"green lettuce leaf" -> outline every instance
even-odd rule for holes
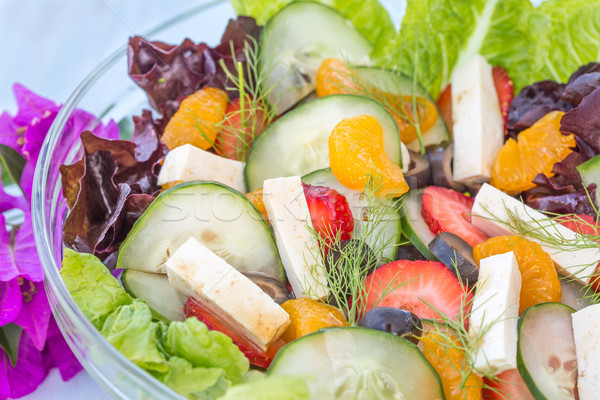
[[[159,336],[159,325],[152,321],[152,315],[148,306],[143,301],[135,299],[132,304],[120,306],[107,317],[102,328],[101,333],[109,342],[129,359],[144,369],[149,371],[166,372],[169,368],[167,361],[158,348]]]
[[[227,391],[226,395],[218,400],[237,400],[241,399],[248,400],[309,400],[310,396],[308,388],[305,382],[300,378],[288,376],[270,376],[263,379],[251,380],[250,382],[236,386]]]
[[[169,354],[188,360],[194,367],[211,368],[222,368],[225,372],[225,378],[235,384],[243,382],[243,376],[249,368],[249,361],[228,336],[216,331],[211,331],[201,322],[195,318],[189,318],[184,322],[171,322],[164,338],[164,348]]]
[[[223,370],[218,368],[194,368],[187,360],[177,357],[171,357],[168,362],[168,371],[163,375],[158,378],[165,384],[183,396],[195,398],[216,398],[224,394],[227,389],[231,384],[222,378]],[[218,387],[218,391],[214,390]],[[211,392],[209,395],[207,391]]]
[[[84,314],[96,328],[100,330],[107,316],[120,306],[132,303],[132,298],[124,290],[117,279],[113,277],[101,261],[93,255],[85,253],[79,253],[69,249],[65,249],[64,256],[60,273],[69,291]]]
[[[335,9],[351,21],[355,26],[376,48],[385,46],[388,40],[393,39],[396,33],[390,17],[385,7],[380,4],[378,0],[309,0],[327,5]],[[251,16],[256,19],[259,25],[264,25],[278,10],[295,0],[231,0],[231,4],[238,15],[244,15]]]

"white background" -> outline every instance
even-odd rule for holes
[[[0,114],[3,110],[16,111],[11,88],[13,82],[19,82],[38,93],[63,104],[81,80],[107,56],[126,44],[129,36],[143,33],[164,21],[194,7],[208,2],[208,0],[42,0],[34,1],[0,0]],[[27,396],[27,400],[57,400],[74,399],[99,400],[109,398],[85,373],[80,373],[68,383],[63,383],[55,369],[34,394]],[[407,0],[380,0],[385,4],[397,27],[404,12]],[[223,29],[226,22],[223,15]]]

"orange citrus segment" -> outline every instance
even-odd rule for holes
[[[414,97],[410,95],[401,96],[381,91],[362,79],[344,61],[337,59],[326,59],[322,63],[318,71],[316,79],[316,95],[320,97],[337,94],[352,94],[361,95],[377,101],[383,105],[392,116],[397,124],[402,142],[407,144],[417,139],[416,120],[422,133],[427,131],[435,125],[438,117],[438,111],[433,102],[420,97]],[[416,105],[416,112],[413,110]]]
[[[204,150],[210,148],[213,144],[219,130],[218,124],[222,122],[224,118],[226,109],[229,99],[226,92],[215,88],[207,87],[197,91],[184,99],[181,104],[178,110],[170,119],[163,133],[162,140],[170,151],[171,150],[185,144],[191,144]]]
[[[562,160],[573,150],[569,149],[575,146],[575,141],[573,135],[563,135],[560,131],[560,121],[564,113],[560,111],[554,111],[547,114],[529,128],[519,133],[516,141],[511,138],[506,141],[494,160],[490,184],[509,194],[514,195],[533,188],[536,186],[532,181],[538,173],[542,173],[550,177],[554,175],[551,170],[554,164]]]
[[[502,253],[513,251],[519,267],[522,282],[521,286],[519,314],[523,312],[527,307],[546,302],[561,302],[562,292],[557,272],[549,255],[542,249],[540,245],[518,236],[498,236],[489,239],[473,248],[473,254],[477,264],[483,258]]]
[[[168,182],[162,185],[161,188],[161,192],[164,191],[165,191],[179,184],[184,182],[185,181],[178,180],[176,181]]]
[[[427,359],[437,372],[441,380],[445,397],[446,400],[480,400],[483,380],[472,372],[464,371],[465,368],[469,368],[465,359],[465,352],[460,344],[459,340],[447,334],[441,334],[433,329],[420,338],[423,345],[423,353]],[[463,384],[463,377],[467,372],[468,374]]]
[[[269,222],[268,216],[264,202],[263,197],[263,188],[260,188],[252,192],[246,194],[246,196],[250,202],[254,205],[261,214],[266,221]]]
[[[342,120],[334,129],[329,138],[329,145],[330,167],[335,177],[345,186],[351,189],[363,192],[369,178],[371,179],[380,196],[399,196],[407,192],[409,188],[404,178],[401,168],[388,158],[384,151],[383,144],[383,129],[375,117],[367,115],[361,115]]]
[[[298,338],[326,327],[340,326],[347,326],[348,324],[341,311],[334,307],[321,302],[305,298],[289,300],[283,303],[282,308],[290,315],[290,324],[281,337],[282,341],[289,342]]]

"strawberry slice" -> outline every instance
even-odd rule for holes
[[[451,135],[452,133],[453,124],[452,119],[452,108],[451,89],[451,85],[448,85],[440,94],[437,100],[437,104],[441,115],[449,131]]]
[[[598,235],[600,230],[600,225],[598,225],[593,217],[586,215],[579,215],[575,216],[563,216],[558,218],[558,222],[562,225],[568,228],[577,233],[584,235]]]
[[[499,102],[501,112],[503,117],[505,130],[507,129],[506,125],[508,117],[508,113],[510,105],[514,96],[514,86],[512,81],[505,70],[501,67],[495,65],[492,69],[492,74]]]
[[[424,190],[422,198],[422,215],[432,233],[437,235],[441,232],[450,232],[460,237],[473,247],[489,238],[484,232],[483,232],[471,224],[471,210],[473,206],[474,199],[453,190],[441,187],[430,186]]]
[[[215,142],[214,148],[217,155],[228,158],[241,161],[245,161],[249,150],[253,142],[266,127],[268,123],[266,111],[262,103],[257,104],[251,96],[245,96],[244,110],[242,110],[240,97],[236,99],[229,104],[226,109],[226,114],[221,131],[218,136]]]
[[[432,261],[420,261],[400,260],[379,267],[366,278],[367,298],[367,311],[374,307],[391,307],[400,308],[411,312],[421,318],[441,319],[439,314],[434,309],[440,312],[443,316],[454,320],[461,313],[461,306],[465,316],[471,304],[472,294],[461,284],[453,273],[443,263]],[[395,289],[381,299],[382,294],[388,290],[395,287]]]
[[[345,197],[335,190],[327,187],[303,184],[304,192],[307,202],[313,226],[316,232],[324,239],[328,245],[336,241],[338,234],[340,241],[351,239],[354,226],[354,221],[351,209]]]
[[[217,314],[200,302],[190,296],[184,308],[185,318],[195,317],[205,324],[211,330],[218,331],[230,337],[233,341],[249,360],[251,364],[264,368],[268,367],[278,351],[285,343],[279,339],[272,343],[265,352],[243,334]]]
[[[505,70],[501,67],[495,65],[492,69],[492,75],[501,111],[503,117],[505,130],[507,129],[506,125],[508,117],[508,113],[511,102],[514,97],[514,86],[512,81]],[[452,112],[451,85],[448,85],[440,94],[437,100],[437,104],[441,114],[451,134],[452,132]]]
[[[535,400],[519,373],[518,369],[511,369],[501,373],[494,379],[484,378],[484,388],[482,392],[482,400]]]

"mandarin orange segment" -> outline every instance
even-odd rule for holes
[[[321,64],[317,72],[316,79],[316,93],[318,97],[323,97],[336,94],[350,94],[358,92],[360,88],[357,82],[357,77],[355,73],[349,69],[347,65],[343,60],[333,59],[325,59]]]
[[[459,340],[447,334],[441,334],[435,330],[431,330],[420,338],[423,346],[423,353],[440,377],[442,383],[444,394],[446,400],[480,400],[482,387],[483,383],[482,379],[470,371],[466,371],[465,368],[469,368],[465,359],[466,354],[461,345]],[[463,384],[463,375],[468,374],[465,379]]]
[[[551,170],[554,164],[562,160],[571,152],[571,148],[575,146],[575,140],[573,135],[563,135],[560,131],[560,121],[564,113],[560,111],[554,111],[547,114],[529,128],[519,133],[516,141],[511,138],[507,140],[497,155],[494,161],[490,183],[497,188],[509,194],[514,195],[533,188],[536,186],[532,181],[538,173],[542,173],[550,177],[554,175]]]
[[[407,192],[409,188],[404,178],[401,168],[385,155],[383,144],[383,129],[375,117],[367,115],[361,115],[344,119],[334,128],[329,139],[329,145],[330,167],[334,175],[344,186],[364,193],[366,184],[370,179],[379,196],[399,196]]]
[[[170,119],[163,133],[162,140],[169,150],[171,150],[185,144],[191,144],[204,150],[210,148],[213,144],[219,130],[219,124],[223,121],[226,109],[229,99],[226,92],[215,88],[207,87],[197,91],[184,99],[181,104],[178,110]]]
[[[346,319],[339,309],[321,302],[305,298],[287,300],[280,306],[290,315],[290,324],[281,337],[283,341],[288,342],[323,328],[330,327],[339,327],[348,326]]]
[[[392,116],[397,124],[402,142],[407,144],[418,138],[416,126],[418,125],[421,132],[426,132],[434,126],[438,117],[438,112],[434,103],[424,98],[408,95],[401,96],[381,91],[362,79],[344,62],[338,59],[326,59],[322,63],[318,71],[316,79],[316,93],[318,97],[339,94],[352,94],[365,96],[381,103]],[[416,105],[416,113],[414,110]]]
[[[434,126],[438,117],[438,112],[434,103],[423,98],[419,97],[414,97],[414,104],[413,101],[413,96],[408,95],[398,96],[387,93],[383,93],[386,99],[383,103],[394,119],[398,126],[401,139],[403,143],[407,144],[417,139],[418,137],[416,126],[418,121],[419,130],[422,134]]]
[[[269,222],[268,216],[264,202],[263,195],[263,188],[260,188],[252,192],[246,194],[246,196],[250,202],[254,205],[261,214],[266,221]]]
[[[562,292],[557,272],[549,255],[536,243],[517,236],[496,236],[474,247],[473,251],[474,259],[478,264],[481,259],[494,255],[513,251],[517,261],[521,275],[522,284],[521,285],[519,314],[523,312],[527,307],[546,302],[561,302]]]

